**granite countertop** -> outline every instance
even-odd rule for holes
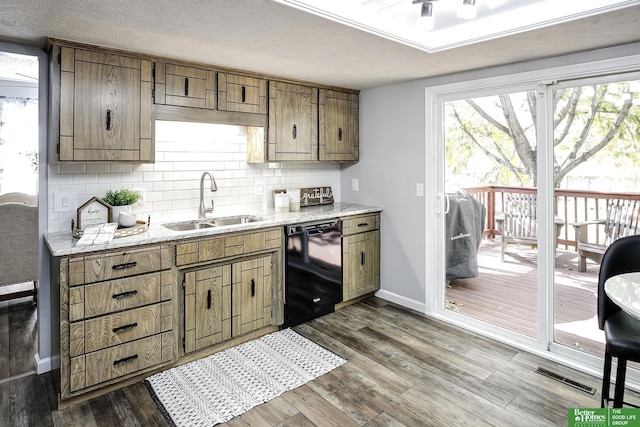
[[[183,231],[173,231],[159,224],[155,224],[152,216],[150,228],[145,232],[129,236],[115,238],[109,244],[96,245],[76,246],[78,239],[73,237],[71,231],[45,234],[44,238],[50,253],[54,256],[63,256],[136,246],[142,245],[180,240],[190,238],[278,226],[283,226],[305,222],[323,220],[361,214],[380,212],[382,208],[341,202],[329,205],[303,207],[300,211],[284,213],[276,213],[273,209],[256,212],[248,212],[247,214],[259,217],[264,220],[249,223]],[[197,218],[197,213],[192,216],[183,220],[192,220]],[[210,218],[222,217],[234,215],[214,215]],[[165,223],[173,223],[179,221],[168,221]]]

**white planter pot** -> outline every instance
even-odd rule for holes
[[[112,209],[112,222],[118,223],[119,215],[120,212],[125,212],[130,213],[131,211],[131,205],[127,205],[125,206],[113,206]]]

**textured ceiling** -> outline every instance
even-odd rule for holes
[[[135,51],[338,86],[361,89],[397,82],[611,46],[640,41],[640,5],[571,22],[431,54],[267,0],[55,0],[3,0],[0,4],[0,40],[43,47],[46,36]]]

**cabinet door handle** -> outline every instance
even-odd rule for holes
[[[106,130],[111,130],[111,111],[109,108],[106,113]]]
[[[212,296],[211,289],[209,289],[207,293],[207,308],[208,310],[211,309],[212,301]]]
[[[112,269],[115,270],[119,270],[123,269],[130,268],[137,266],[137,262],[133,261],[135,262],[130,262],[116,265],[112,266]]]
[[[356,226],[359,227],[365,227],[369,225],[368,223],[360,223]]]
[[[185,96],[188,96],[189,90],[189,82],[188,78],[185,78],[184,88]]]
[[[361,265],[364,266],[365,264],[365,252],[363,251],[361,251]]]
[[[128,291],[112,295],[112,298],[115,299],[125,298],[134,296],[139,292],[136,290],[131,290],[133,291]]]
[[[292,133],[293,139],[296,139],[297,137],[297,125],[295,124],[293,125],[293,129]]]
[[[246,101],[246,87],[244,86],[242,86],[242,94],[241,92],[242,103],[245,103]]]
[[[343,136],[343,132],[342,128],[338,128],[338,141],[342,141]]]
[[[131,362],[137,359],[139,355],[135,354],[133,355],[128,357],[122,358],[124,359],[117,360],[113,362],[113,366],[115,367],[122,364]]]
[[[131,324],[125,325],[111,329],[113,333],[117,333],[127,331],[136,328],[138,325],[138,323],[133,323]]]
[[[255,279],[251,279],[251,297],[255,297],[255,290],[256,292],[255,285]]]

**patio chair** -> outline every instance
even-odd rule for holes
[[[0,301],[28,296],[33,296],[33,302],[36,303],[36,298],[38,274],[38,209],[35,196],[18,193],[8,193],[0,196],[0,240],[0,287],[27,282],[33,282],[33,290],[19,291],[0,295]]]
[[[599,328],[605,332],[605,348],[602,391],[601,396],[601,408],[608,407],[612,361],[613,356],[617,358],[617,372],[613,407],[617,408],[622,407],[624,392],[627,361],[640,362],[640,320],[626,313],[607,296],[604,289],[605,281],[610,277],[621,274],[640,271],[640,259],[637,255],[640,251],[640,235],[621,238],[612,243],[607,249],[603,255],[601,267],[599,273],[597,311]]]
[[[637,234],[639,233],[640,201],[619,199],[612,199],[608,201],[605,219],[598,219],[571,224],[575,227],[577,244],[577,251],[579,256],[578,267],[578,272],[585,272],[587,259],[600,263],[607,247],[619,238]],[[589,228],[596,228],[595,235],[591,235],[592,238],[590,242]]]
[[[522,244],[536,247],[538,243],[537,194],[533,193],[507,193],[504,197],[504,212],[496,212],[495,219],[498,230],[501,236],[502,243],[501,252],[502,263],[509,244]],[[564,225],[564,221],[556,215],[554,219],[555,227],[555,238],[559,237],[561,230]]]

